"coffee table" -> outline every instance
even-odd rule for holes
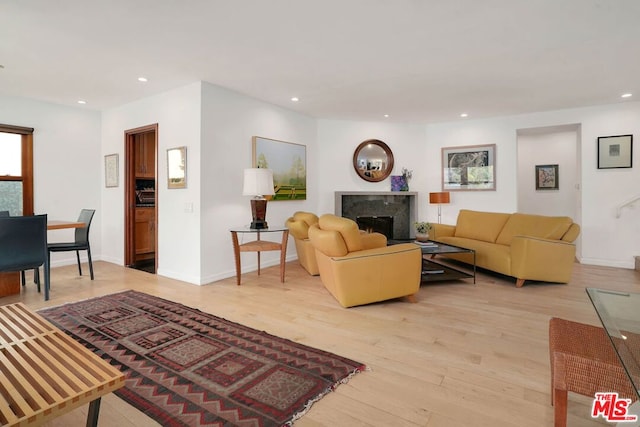
[[[475,250],[442,243],[433,241],[429,241],[424,243],[416,242],[421,248],[423,256],[422,273],[422,283],[438,281],[464,279],[473,278],[473,283],[476,284],[476,257]],[[436,255],[459,254],[472,254],[473,260],[473,267],[469,269],[463,269],[457,266],[453,266],[451,262],[436,259]]]

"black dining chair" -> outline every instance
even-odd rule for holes
[[[94,275],[89,238],[90,225],[96,210],[82,209],[77,222],[82,222],[87,225],[84,227],[75,229],[75,239],[73,242],[51,243],[48,246],[49,257],[51,252],[75,251],[76,252],[79,275],[82,276],[82,272],[79,251],[83,249],[87,251],[91,280],[94,280]]]
[[[40,292],[39,273],[39,269],[34,269],[34,282],[37,283],[38,287],[38,292]],[[21,271],[21,280],[22,286],[26,286],[26,281],[25,270]],[[10,216],[10,212],[5,210],[1,211],[0,212],[0,218],[5,218]]]
[[[44,294],[45,301],[49,300],[50,282],[50,271],[47,244],[47,215],[4,217],[0,217],[0,272],[7,272],[22,271],[30,269],[38,270],[40,266],[44,266]]]

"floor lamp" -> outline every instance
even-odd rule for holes
[[[438,223],[441,224],[441,208],[442,204],[446,204],[450,203],[450,192],[433,192],[429,194],[429,203],[438,205]]]

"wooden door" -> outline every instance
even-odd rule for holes
[[[150,220],[137,223],[136,214],[136,177],[155,180],[155,188],[158,189],[157,177],[155,176],[158,140],[158,124],[146,126],[125,131],[125,265],[130,266],[135,264],[138,253],[142,250],[147,251],[147,258],[154,258],[157,270],[158,262],[158,227],[157,215],[159,202],[157,190],[156,194],[155,207],[150,209]],[[137,160],[144,158],[144,166]],[[145,171],[152,171],[148,176]],[[137,246],[143,248],[138,251]],[[140,172],[144,176],[138,176]]]

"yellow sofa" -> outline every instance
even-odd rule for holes
[[[318,275],[319,271],[317,263],[314,249],[308,237],[308,231],[310,226],[318,222],[318,216],[309,212],[297,211],[291,217],[286,220],[285,224],[294,240],[295,245],[299,262],[306,271],[311,275]]]
[[[434,224],[430,234],[432,240],[476,250],[476,266],[516,278],[516,286],[521,288],[526,280],[565,283],[570,281],[576,252],[574,243],[580,232],[580,227],[569,217],[557,217],[516,213],[501,213],[460,210],[456,225]],[[447,256],[466,262],[472,262],[468,254]]]
[[[409,243],[387,246],[386,236],[379,233],[361,233],[355,221],[330,214],[320,216],[318,223],[309,227],[309,238],[315,250],[321,280],[324,285],[342,306],[349,307],[408,296],[410,301],[415,302],[415,295],[420,288],[422,257],[421,249],[413,243]]]

